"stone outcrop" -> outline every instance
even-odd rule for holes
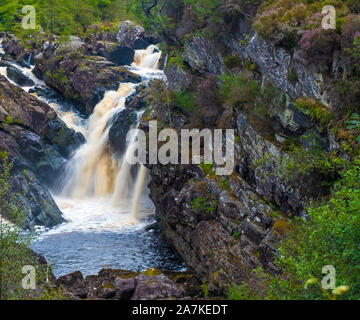
[[[158,43],[161,40],[145,32],[144,28],[140,26],[136,25],[130,21],[126,20],[120,25],[119,30],[116,35],[117,42],[120,46],[129,47],[135,50],[141,50],[146,49],[149,45]]]
[[[84,142],[83,136],[68,127],[59,119],[54,111],[45,103],[11,83],[0,75],[0,149],[9,153],[10,159],[14,160],[13,181],[14,192],[18,192],[21,196],[25,211],[28,217],[28,226],[41,225],[49,227],[56,225],[64,221],[61,213],[44,184],[49,185],[54,182],[54,178],[62,169],[66,159]]]
[[[184,47],[184,51],[183,56],[184,60],[194,69],[202,73],[212,73],[218,75],[222,74],[224,70],[224,65],[222,57],[216,47],[213,43],[208,41],[203,37],[193,36],[190,41],[187,41]]]
[[[207,284],[209,292],[215,295],[223,294],[231,283],[240,283],[244,281],[257,283],[252,270],[260,266],[270,273],[280,272],[273,262],[276,252],[276,242],[278,235],[274,227],[276,221],[267,215],[272,211],[262,198],[239,176],[235,174],[220,183],[215,176],[208,176],[199,166],[191,165],[183,165],[167,166],[153,165],[150,171],[152,179],[149,186],[151,193],[151,197],[157,209],[157,214],[164,235],[168,242],[174,246],[185,261],[203,281]]]
[[[127,82],[140,83],[140,77],[120,67],[103,57],[86,55],[86,44],[77,40],[76,42],[71,42],[63,46],[50,45],[46,50],[44,50],[35,57],[35,67],[34,72],[37,76],[42,78],[48,86],[59,91],[68,99],[77,103],[79,108],[83,110],[87,115],[91,114],[95,105],[102,100],[105,92],[109,90],[116,90],[121,82]]]

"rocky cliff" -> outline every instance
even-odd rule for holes
[[[23,198],[24,209],[27,213],[29,226],[42,225],[49,227],[56,225],[64,221],[61,213],[51,196],[46,186],[51,185],[62,170],[67,158],[71,156],[72,152],[83,143],[84,139],[82,135],[70,129],[59,119],[54,111],[45,103],[11,83],[4,77],[0,75],[0,149],[9,153],[11,161],[14,161],[13,180],[14,192],[18,192]]]
[[[212,25],[193,26],[195,30],[183,30],[189,19],[188,8],[177,2],[180,13],[176,15],[170,6],[164,10],[179,23],[170,32],[171,37],[166,38],[165,46],[169,55],[169,62],[164,70],[168,81],[165,87],[154,83],[148,90],[149,96],[144,99],[148,104],[150,118],[158,120],[163,127],[184,128],[231,128],[235,130],[235,171],[229,176],[215,176],[213,167],[202,165],[149,165],[151,180],[149,187],[163,235],[207,286],[209,292],[216,295],[223,294],[232,283],[248,283],[255,288],[258,280],[253,271],[260,267],[268,273],[281,275],[282,271],[275,262],[279,240],[287,235],[289,222],[293,216],[307,217],[305,207],[311,199],[319,199],[327,194],[331,185],[338,177],[335,155],[351,158],[351,154],[346,149],[348,139],[339,128],[343,123],[342,112],[345,103],[334,88],[342,81],[339,71],[346,69],[346,59],[337,52],[331,65],[316,66],[305,63],[298,49],[290,49],[263,38],[253,29],[252,24],[258,6],[251,5],[232,15],[233,20],[222,25],[217,35],[210,34]],[[229,97],[212,95],[215,87],[223,94],[226,81],[225,73],[231,77],[231,85],[241,80],[262,92],[272,92],[272,97],[251,98],[251,89],[240,83]],[[191,95],[195,96],[196,111],[187,109],[181,97],[190,97],[187,101],[191,101]],[[219,80],[212,87],[209,83],[212,78]],[[145,116],[143,128],[147,128]],[[201,98],[208,103],[202,104]]]

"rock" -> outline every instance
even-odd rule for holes
[[[47,189],[41,185],[32,171],[25,169],[21,172],[19,172],[13,176],[13,180],[12,184],[14,187],[14,191],[19,193],[21,200],[20,200],[23,204],[23,211],[27,214],[26,225],[30,229],[40,225],[50,228],[65,222],[61,212]]]
[[[184,90],[189,86],[191,82],[189,77],[187,73],[181,68],[174,63],[171,64],[171,65],[165,68],[164,72],[166,76],[168,84],[168,87],[172,90],[179,92]]]
[[[135,51],[131,48],[127,46],[121,46],[114,42],[104,41],[98,41],[93,44],[87,48],[89,54],[94,55],[99,55],[105,57],[118,66],[131,65],[134,59]]]
[[[153,37],[147,35],[143,27],[136,25],[130,21],[127,20],[121,24],[118,33],[116,34],[116,38],[120,46],[124,46],[129,47],[135,50],[146,49],[150,44],[154,44],[160,41]]]
[[[15,36],[6,32],[3,36],[3,40],[2,44],[6,55],[4,59],[14,61],[19,64],[23,67],[29,68],[33,65],[34,59],[33,61],[34,54],[40,50],[37,46],[36,40],[26,44],[30,45],[31,49],[26,49],[21,40]]]
[[[8,66],[7,69],[7,76],[13,81],[20,86],[30,87],[35,85],[35,83],[29,78],[19,69],[13,66]]]
[[[86,56],[84,48],[74,50],[70,47],[55,47],[51,46],[46,50],[35,57],[35,67],[34,71],[37,75],[42,77],[48,86],[59,91],[68,99],[77,103],[77,106],[89,115],[92,113],[93,109],[98,102],[102,100],[105,92],[109,90],[116,90],[121,82],[130,82],[137,83],[141,82],[140,77],[135,74],[115,65],[105,58],[97,56]]]
[[[210,73],[218,75],[222,74],[224,70],[224,66],[222,58],[220,54],[216,49],[213,43],[208,41],[204,37],[193,36],[190,40],[186,42],[184,49],[183,57],[186,62],[193,68],[198,71],[202,73]]]
[[[133,127],[136,122],[137,118],[137,113],[133,110],[128,108],[121,111],[117,114],[110,120],[111,126],[109,132],[109,145],[112,152],[117,154],[121,154],[125,151],[126,143],[126,139],[128,131]]]
[[[129,65],[131,65],[134,59],[135,54],[134,50],[128,47],[122,46],[117,46],[110,52],[109,56],[109,60],[116,64],[120,66]]]
[[[62,169],[66,158],[70,157],[73,151],[83,143],[84,139],[82,135],[69,128],[59,119],[54,111],[45,103],[11,83],[0,75],[0,150],[9,152],[10,156],[14,161],[14,171],[12,175],[12,185],[15,191],[21,194],[24,210],[27,216],[28,227],[32,228],[36,225],[52,227],[65,221],[62,214],[45,186],[54,183],[55,178]]]
[[[119,300],[130,300],[134,293],[136,284],[135,279],[124,279],[117,277],[115,280],[116,294],[116,298]]]
[[[77,271],[70,274],[63,276],[59,277],[56,282],[57,285],[62,287],[63,288],[67,291],[69,291],[74,295],[79,298],[84,299],[87,297],[87,293],[85,283],[84,277],[80,271]]]
[[[103,269],[96,275],[87,275],[84,281],[82,274],[78,271],[61,277],[57,279],[56,284],[63,287],[68,295],[72,295],[76,298],[87,299],[126,300],[137,300],[141,299],[146,300],[183,298],[186,292],[188,297],[192,297],[199,296],[201,290],[199,281],[191,272],[162,271],[152,268],[142,273],[128,270],[114,269]]]
[[[169,279],[164,275],[159,275],[151,276],[141,275],[135,278],[137,283],[134,295],[133,294],[132,300],[151,300],[169,298],[180,298],[184,296],[184,291],[177,285]]]
[[[304,66],[299,58],[298,54],[291,55],[291,53],[280,47],[272,45],[270,42],[263,39],[255,32],[251,36],[249,43],[245,48],[239,48],[239,53],[247,58],[257,65],[261,72],[271,79],[281,90],[288,93],[291,98],[295,99],[302,96],[304,92],[308,96],[312,96],[321,101],[327,95],[322,91],[323,83],[322,75],[315,72]],[[296,73],[297,81],[290,80],[290,73]]]
[[[21,60],[25,54],[26,52],[25,48],[18,39],[14,36],[10,34],[5,34],[5,36],[2,44],[5,52],[12,57],[17,61]]]
[[[157,216],[160,223],[163,236],[178,252],[188,265],[203,282],[207,282],[209,292],[217,297],[223,295],[232,283],[240,283],[244,281],[253,285],[258,281],[252,272],[254,268],[261,267],[274,273],[273,263],[276,254],[266,260],[259,254],[260,246],[266,246],[265,242],[276,239],[276,235],[272,231],[273,220],[266,215],[270,208],[263,205],[261,199],[256,193],[254,189],[234,173],[228,180],[229,190],[225,190],[215,179],[207,179],[204,171],[196,165],[183,165],[165,166],[151,165],[150,170],[151,181],[149,185],[150,195],[156,207]],[[203,206],[208,209],[206,211],[200,204],[195,210],[194,201],[202,198],[206,200]],[[245,232],[248,230],[256,230],[253,232]]]

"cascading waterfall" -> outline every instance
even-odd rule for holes
[[[117,91],[110,91],[106,93],[103,100],[96,107],[91,117],[85,121],[72,105],[50,88],[32,73],[33,67],[29,68],[22,67],[6,60],[7,65],[18,69],[35,83],[33,87],[20,87],[50,105],[67,126],[83,134],[87,139],[87,143],[80,148],[68,163],[67,171],[63,175],[62,194],[52,195],[68,222],[51,229],[40,229],[40,239],[31,247],[37,252],[47,257],[56,267],[54,271],[57,277],[79,269],[84,275],[95,274],[102,268],[118,268],[130,270],[143,270],[155,266],[162,266],[166,269],[177,270],[184,268],[184,264],[168,249],[156,234],[150,231],[144,231],[143,227],[153,221],[142,218],[153,214],[153,205],[145,193],[149,191],[144,187],[147,178],[146,167],[138,164],[136,169],[125,161],[125,154],[133,151],[135,140],[131,138],[121,159],[114,158],[107,147],[109,127],[112,116],[123,109],[126,97],[135,90],[136,85],[129,83],[122,83]],[[157,69],[161,53],[154,45],[144,50],[136,50],[134,62],[128,69],[137,74],[145,81],[156,78],[165,80],[163,72]],[[11,83],[15,84],[7,75],[6,64],[0,71]],[[3,52],[0,38],[0,60]]]
[[[146,167],[141,165],[134,178],[131,170],[132,166],[126,161],[126,154],[134,151],[134,139],[131,139],[121,159],[117,159],[110,151],[108,147],[109,122],[114,115],[124,109],[126,98],[134,92],[136,85],[132,83],[122,83],[117,91],[110,91],[106,92],[103,100],[96,105],[93,112],[88,121],[88,126],[86,135],[87,139],[87,143],[80,148],[68,164],[66,169],[66,173],[63,179],[64,185],[61,196],[72,199],[82,199],[97,198],[102,199],[111,198],[111,204],[115,207],[119,207],[126,204],[131,211],[132,216],[135,220],[139,220],[139,206],[144,187],[144,183],[146,176]],[[131,67],[131,71],[141,74],[145,80],[155,76],[159,77],[159,71],[156,70],[161,53],[155,46],[151,45],[145,50],[136,50],[135,55],[134,62]]]

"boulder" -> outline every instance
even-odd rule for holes
[[[57,285],[70,292],[75,296],[79,298],[84,299],[87,297],[87,293],[85,283],[84,277],[80,271],[76,271],[72,273],[64,276],[59,277],[56,282]]]
[[[126,139],[128,131],[135,125],[137,119],[137,115],[136,111],[128,108],[123,110],[118,113],[110,120],[111,126],[109,132],[109,146],[113,153],[117,154],[121,154],[125,151],[126,145]]]
[[[142,275],[136,277],[136,281],[137,285],[133,296],[132,295],[132,300],[152,300],[168,298],[173,298],[178,299],[184,296],[184,290],[164,275],[161,274],[152,276]]]
[[[18,85],[24,87],[31,87],[35,85],[36,84],[19,69],[13,66],[8,66],[7,69],[7,74],[8,78],[15,82]]]
[[[94,44],[88,45],[87,50],[89,54],[94,55],[98,55],[104,57],[108,59],[115,64],[119,66],[131,65],[134,59],[135,51],[131,48],[127,46],[123,46],[119,45],[115,42],[105,41],[96,41]]]
[[[128,47],[124,46],[116,46],[109,54],[109,60],[116,64],[117,65],[122,66],[127,65],[131,65],[134,59],[135,54],[134,50]]]
[[[81,272],[77,271],[68,275],[62,276],[56,280],[56,284],[64,289],[67,296],[71,296],[83,299],[128,300],[141,300],[168,299],[182,298],[186,293],[188,297],[199,297],[201,294],[200,282],[191,272],[161,271],[155,268],[151,268],[144,272],[137,272],[128,270],[114,269],[103,269],[96,275],[89,275],[84,279]]]
[[[135,279],[125,279],[118,277],[115,280],[116,294],[116,298],[119,300],[130,300],[133,295],[135,291],[136,283]]]
[[[150,44],[154,44],[160,41],[153,37],[147,35],[143,27],[136,25],[130,21],[125,21],[120,25],[119,30],[116,35],[116,38],[120,46],[126,46],[131,48],[135,50],[146,49]]]

